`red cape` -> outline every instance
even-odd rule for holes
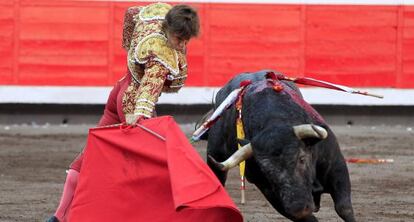
[[[213,221],[239,222],[243,221],[241,214],[221,184],[188,141],[186,137],[172,117],[167,116],[141,121],[140,124],[165,138],[165,141],[139,127],[123,129],[119,126],[90,129],[82,167],[77,188],[69,216],[69,221],[81,222],[86,221],[148,221],[155,222],[159,221],[168,222],[178,221],[182,222]]]

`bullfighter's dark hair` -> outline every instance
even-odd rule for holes
[[[188,5],[179,4],[174,6],[173,8],[169,10],[165,17],[165,19],[162,25],[163,31],[175,34],[179,39],[184,40],[189,40],[190,38],[198,36],[199,32],[200,26],[199,18],[196,10]]]

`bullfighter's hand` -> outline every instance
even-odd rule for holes
[[[124,117],[126,117],[126,124],[129,125],[133,125],[139,123],[139,121],[144,120],[142,119],[146,119],[143,115],[137,114],[128,114]]]

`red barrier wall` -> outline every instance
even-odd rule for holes
[[[236,73],[264,69],[273,69],[295,76],[303,75],[357,87],[381,87],[414,88],[414,6],[306,5],[249,4],[189,3],[198,9],[202,22],[202,35],[190,43],[188,56],[190,73],[187,86],[220,86]],[[77,2],[45,0],[8,0],[0,2],[0,85],[41,85],[100,86],[111,85],[125,73],[125,53],[121,47],[122,23],[125,9],[135,3],[105,2]]]

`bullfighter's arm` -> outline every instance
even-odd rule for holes
[[[142,116],[147,118],[151,117],[157,101],[162,91],[168,74],[172,74],[175,75],[179,73],[178,58],[177,52],[168,45],[166,36],[157,33],[152,33],[142,39],[133,50],[133,57],[136,62],[145,66],[145,72],[141,80],[136,99],[136,105],[134,111],[134,117]]]
[[[137,95],[137,99],[135,108],[134,115],[139,116],[143,116],[147,118],[151,117],[155,107],[156,102],[157,102],[163,88],[166,77],[168,73],[169,75],[169,70],[164,66],[160,63],[156,61],[148,61],[145,65],[145,74],[141,80],[141,84],[138,90]]]

